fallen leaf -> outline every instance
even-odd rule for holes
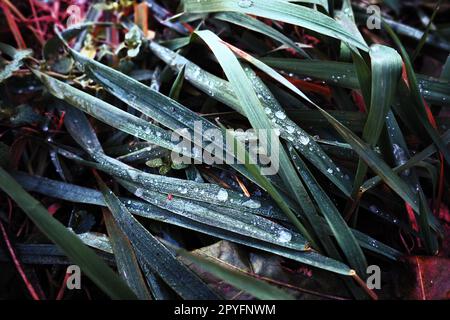
[[[238,245],[227,241],[220,241],[214,244],[194,251],[195,253],[212,258],[218,262],[222,263],[227,267],[238,269],[258,279],[266,281],[287,290],[298,299],[341,299],[346,296],[346,291],[342,289],[342,284],[336,276],[318,269],[311,269],[302,265],[295,263],[293,268],[287,267],[285,262],[292,262],[277,256],[260,252],[249,252]],[[244,293],[239,290],[215,277],[188,261],[182,260],[207,283],[223,296],[227,299],[235,299],[244,300],[255,299],[251,295]]]

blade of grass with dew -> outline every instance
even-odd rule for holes
[[[393,171],[398,174],[404,171],[412,168],[420,162],[425,160],[431,156],[438,151],[437,147],[433,144],[416,154],[410,159],[405,163],[394,168]],[[383,180],[378,176],[371,178],[364,182],[364,183],[361,187],[361,192],[365,192],[379,185]],[[441,137],[442,141],[447,145],[450,143],[450,130],[447,130]]]
[[[322,80],[331,85],[341,86],[346,88],[359,89],[359,85],[355,67],[352,63],[316,60],[306,60],[287,58],[262,57],[261,61],[272,67],[305,76],[308,76],[317,79]],[[417,78],[419,85],[423,90],[424,99],[431,103],[442,106],[446,106],[448,101],[450,101],[450,82],[443,79],[438,79],[423,75],[417,74]]]
[[[0,52],[9,56],[13,60],[8,62],[3,65],[0,64],[0,83],[1,83],[8,78],[23,65],[23,60],[31,56],[33,51],[28,49],[26,50],[17,50],[13,47],[7,44],[0,42]]]
[[[289,148],[291,157],[299,173],[309,190],[332,232],[342,251],[346,257],[349,265],[355,269],[358,274],[365,275],[367,268],[367,262],[359,244],[345,221],[331,200],[318,183],[305,164],[292,147]]]
[[[296,149],[306,158],[335,185],[346,195],[350,195],[351,186],[332,159],[325,153],[318,143],[315,142],[314,138],[305,131],[289,118],[287,117],[285,112],[279,103],[261,79],[256,75],[254,71],[249,68],[244,68],[245,71],[252,84],[257,95],[264,107],[264,111],[274,127],[280,130],[280,137],[293,144]]]
[[[389,144],[391,148],[394,159],[397,165],[400,165],[406,161],[410,156],[405,139],[397,122],[392,112],[389,112],[385,119],[386,125],[386,129],[388,133]],[[430,232],[430,225],[434,224],[435,228],[439,228],[439,223],[434,217],[428,205],[421,205],[419,208],[421,209],[420,213],[415,213],[417,221],[419,222],[421,236],[425,244],[425,247],[429,254],[435,254],[438,249],[437,237]],[[421,198],[425,198],[420,182],[415,169],[412,169],[408,171],[403,171],[400,175],[404,181],[408,183],[413,190],[416,196],[416,202],[420,201]],[[425,218],[418,216],[423,214]]]
[[[419,89],[419,85],[411,61],[407,52],[400,40],[390,26],[389,27],[384,21],[382,24],[384,28],[393,40],[396,45],[399,49],[403,59],[405,65],[405,69],[408,77],[409,88],[413,103],[417,113],[421,119],[422,124],[430,137],[439,149],[442,154],[446,160],[447,164],[450,164],[450,153],[440,138],[436,129],[432,127],[427,115],[426,107],[422,96]]]
[[[46,87],[52,95],[59,99],[63,100],[84,112],[113,127],[144,140],[171,150],[175,150],[180,153],[184,152],[186,156],[190,156],[191,152],[187,153],[180,149],[178,145],[171,141],[170,134],[166,131],[144,120],[130,114],[99,99],[58,80],[36,70],[32,70],[36,76]]]
[[[335,12],[334,17],[337,22],[345,29],[349,31],[357,38],[359,42],[367,44],[361,33],[358,28],[355,22],[354,15],[351,4],[350,0],[342,0],[342,9]],[[342,46],[347,44],[341,44],[341,49],[342,51]],[[357,50],[354,46],[352,49]]]
[[[373,171],[377,174],[404,200],[410,204],[417,213],[419,209],[410,190],[405,182],[399,178],[397,174],[379,157],[375,151],[374,151],[361,139],[335,119],[327,112],[316,105],[316,106],[333,127],[342,137],[345,141],[351,145],[353,149],[368,165]]]
[[[304,154],[309,157],[311,162],[317,164],[317,168],[329,178],[333,183],[339,187],[344,194],[349,195],[350,189],[349,185],[337,168],[332,160],[326,156],[324,160],[330,160],[328,161],[322,161],[317,158],[323,157],[325,153],[320,154],[320,147],[316,144],[314,145],[315,150],[310,149],[314,142],[312,142],[310,146],[306,139],[312,140],[310,136],[291,121],[290,122],[291,126],[289,131],[286,120],[286,125],[282,125],[279,127],[288,132],[287,139],[295,143],[297,148]],[[310,101],[308,97],[290,82],[269,66],[259,60],[239,49],[225,42],[222,42],[225,44],[236,54],[288,88],[305,100]],[[268,114],[272,122],[277,121],[277,118],[284,121],[286,117],[284,111],[280,108],[276,108],[279,110],[274,110]],[[262,94],[261,92],[261,100],[266,99],[266,105],[270,105],[268,100],[272,101],[272,99],[267,99],[267,95],[269,94],[269,90],[266,88]],[[297,129],[301,136],[290,136],[292,128]],[[260,87],[265,88],[265,87],[260,80],[255,87]],[[254,84],[255,82],[256,76],[250,77],[250,78]],[[300,141],[300,144],[294,142],[296,140]],[[305,149],[305,145],[309,145],[309,147]],[[325,166],[323,162],[329,162],[325,164]]]
[[[216,19],[229,22],[259,33],[263,34],[293,49],[302,56],[306,58],[310,58],[308,54],[302,49],[293,41],[282,33],[263,22],[247,15],[237,12],[221,12],[213,15],[213,18]]]
[[[184,65],[178,74],[173,84],[169,93],[169,97],[172,99],[177,100],[179,100],[179,96],[182,88],[184,79],[185,68]]]
[[[151,300],[151,296],[148,290],[137,259],[135,255],[134,250],[129,240],[123,232],[119,228],[111,213],[106,208],[103,212],[103,216],[117,265],[118,270],[122,277],[127,283],[129,287],[133,290],[138,298],[142,300]]]
[[[313,239],[303,224],[297,217],[275,186],[271,183],[269,179],[261,173],[260,168],[250,163],[250,157],[244,146],[243,147],[235,137],[232,137],[232,140],[235,145],[236,149],[236,153],[240,153],[245,155],[244,165],[257,181],[260,186],[269,193],[273,200],[277,203],[280,208],[286,215],[289,220],[300,232],[306,239],[314,243]]]
[[[103,291],[113,299],[136,299],[135,295],[127,285],[91,250],[84,245],[75,235],[70,232],[58,221],[50,215],[47,210],[34,198],[28,193],[0,166],[0,188],[12,198],[22,209],[38,228],[53,242],[58,245],[71,260],[78,265],[85,274]]]
[[[423,34],[418,44],[411,57],[411,61],[414,62],[419,55],[422,49],[426,42],[432,26],[433,26],[433,22],[435,18],[438,11],[439,11],[442,0],[438,0],[436,4],[430,19],[424,33]]]
[[[155,273],[159,275],[166,284],[167,284],[184,299],[191,299],[193,300],[202,299],[206,300],[219,298],[213,291],[183,264],[177,260],[167,248],[135,219],[128,210],[104,183],[97,176],[97,181],[99,185],[106,203],[118,225],[131,242],[136,252]]]
[[[202,183],[152,174],[133,168],[103,154],[95,154],[96,162],[88,161],[62,148],[55,149],[59,154],[80,164],[88,166],[102,171],[125,181],[134,183],[138,189],[136,193],[139,194],[144,190],[155,192],[165,195],[166,198],[168,194],[184,199],[205,203],[205,205],[212,204],[222,208],[234,209],[239,207],[242,212],[264,216],[271,213],[271,205],[269,204],[263,206],[260,201],[249,199],[242,194],[233,191],[214,184]]]
[[[397,91],[397,84],[400,79],[402,67],[402,62],[401,58],[396,51],[388,47],[380,45],[372,45],[369,52],[371,63],[371,79],[370,100],[366,100],[366,104],[369,108],[367,119],[363,131],[362,138],[372,149],[377,144],[384,126],[386,116],[393,102],[394,96]],[[354,180],[353,193],[358,192],[360,187],[364,180],[368,168],[364,161],[360,160]],[[359,86],[364,87],[369,84],[361,83]],[[366,95],[369,90],[365,88]]]
[[[174,70],[178,73],[180,71],[182,66],[185,66],[185,79],[202,91],[221,102],[229,106],[233,109],[242,114],[244,113],[228,82],[202,69],[197,65],[193,63],[179,54],[153,41],[149,42],[149,47],[152,52]]]
[[[215,34],[207,30],[202,31],[196,31],[196,33],[210,48],[213,52],[226,75],[245,113],[253,128],[261,130],[275,129],[267,117],[250,81],[245,72],[232,52]],[[279,169],[279,173],[287,187],[291,190],[298,203],[309,216],[315,216],[315,210],[303,185],[299,179],[287,155],[282,146],[278,147],[279,153],[273,152],[274,144],[271,142],[267,144],[267,150],[271,156],[271,162],[277,164]],[[298,225],[300,231],[310,242],[316,246],[313,238],[300,223],[297,218],[293,217],[288,213],[291,222]],[[279,143],[278,138],[275,143]]]
[[[258,279],[256,279],[242,272],[228,268],[225,266],[221,265],[219,261],[215,261],[187,251],[182,249],[176,249],[177,255],[185,258],[191,261],[199,267],[217,277],[225,282],[230,284],[239,289],[252,295],[257,298],[265,300],[295,300],[292,296],[285,291],[268,283]]]
[[[393,113],[390,111],[386,117],[386,128],[388,132],[388,138],[391,146],[393,157],[397,165],[407,162],[410,157],[406,140],[396,119]],[[425,197],[420,181],[420,179],[414,167],[413,169],[401,172],[401,176],[410,186],[417,197],[417,202],[419,202],[421,195]],[[442,233],[442,229],[439,222],[431,212],[429,206],[424,206],[425,211],[420,213],[427,215],[427,219],[422,219],[421,221],[429,220],[429,224],[421,226],[421,230],[429,229],[430,225],[435,230]],[[429,248],[435,248],[430,252],[436,252],[437,248],[437,244],[436,239],[428,239],[424,238]],[[424,237],[430,232],[422,233]],[[433,190],[436,186],[436,183],[433,183]],[[444,139],[444,143],[446,143]]]
[[[186,217],[193,220],[200,222],[252,238],[259,239],[266,242],[301,251],[307,250],[308,246],[304,238],[298,234],[293,234],[287,229],[281,225],[259,216],[247,213],[237,210],[233,211],[229,210],[214,211],[195,202],[174,197],[170,200],[164,195],[144,190],[139,197],[154,205]],[[119,180],[122,186],[131,192],[136,192],[137,188],[131,184]]]
[[[184,11],[188,13],[236,12],[253,15],[265,18],[276,20],[306,28],[331,37],[341,40],[361,49],[367,52],[368,48],[365,43],[361,43],[355,36],[343,28],[333,19],[328,16],[317,11],[306,7],[297,5],[281,0],[260,0],[244,1],[222,0],[208,0],[199,2],[196,0],[183,0],[184,7]]]

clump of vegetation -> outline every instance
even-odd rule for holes
[[[0,176],[1,290],[1,298],[66,299],[76,298],[153,299],[448,299],[449,165],[450,58],[449,4],[439,1],[420,1],[418,6],[395,0],[368,5],[366,1],[202,0],[93,1],[33,0],[17,3],[0,1]],[[253,129],[276,133],[266,146],[271,162],[249,161],[251,150],[228,129]],[[83,274],[81,290],[67,290],[67,265],[79,265]],[[235,147],[230,155],[220,151],[225,139]],[[174,131],[189,141],[184,149],[173,138]],[[215,161],[201,161],[205,151],[212,151]],[[174,153],[193,161],[181,164],[174,160]],[[245,161],[224,161],[227,155],[236,160],[240,151]],[[211,129],[223,134],[223,140],[210,136]],[[269,164],[277,167],[275,174],[265,174]],[[252,133],[240,134],[249,140]]]

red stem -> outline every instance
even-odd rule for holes
[[[0,220],[0,230],[3,236],[5,243],[10,254],[14,264],[16,268],[23,280],[31,296],[34,300],[40,300],[39,296],[38,295],[27,277],[24,271],[20,262],[17,257],[14,249],[10,241],[6,231],[2,222]]]

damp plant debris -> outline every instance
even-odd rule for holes
[[[36,0],[22,1],[0,0],[0,281],[0,299],[67,300],[75,299],[206,300],[297,300],[314,299],[337,300],[429,300],[449,298],[450,165],[450,4],[445,1],[393,1],[170,0]]]

